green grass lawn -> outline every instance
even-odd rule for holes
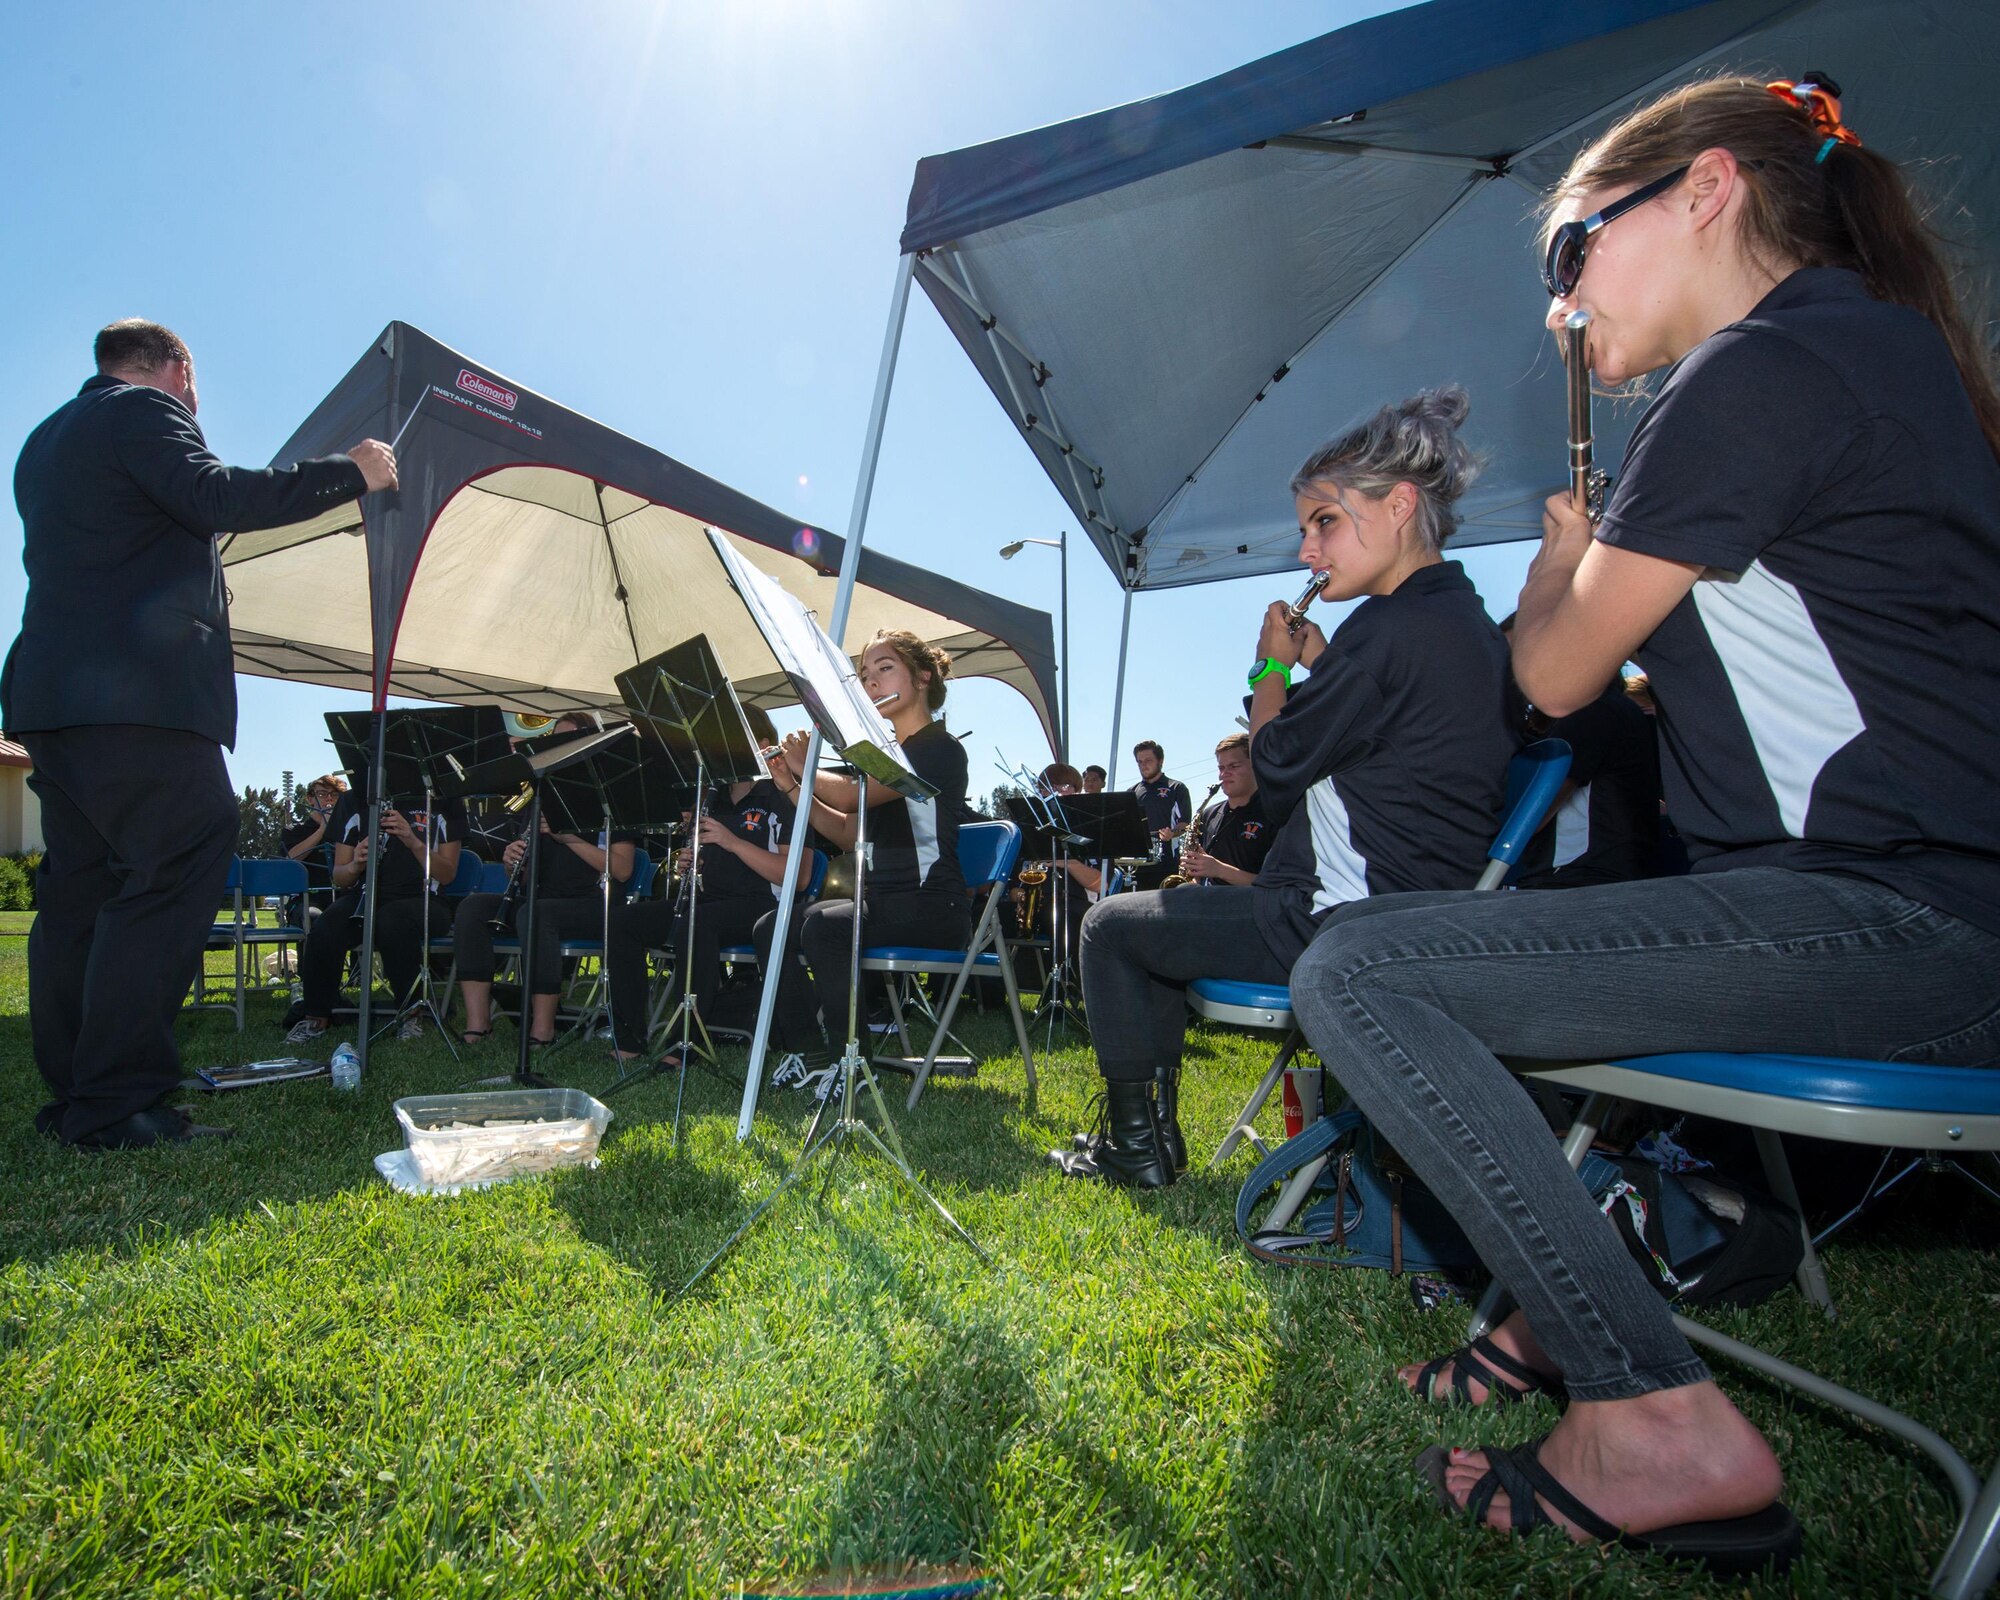
[[[1008,1596],[1707,1595],[1719,1588],[1698,1572],[1459,1528],[1438,1513],[1408,1465],[1431,1442],[1518,1441],[1549,1426],[1546,1408],[1471,1414],[1418,1405],[1389,1379],[1394,1363],[1457,1343],[1465,1308],[1419,1314],[1403,1283],[1380,1273],[1300,1273],[1252,1263],[1229,1225],[1246,1161],[1147,1197],[1083,1187],[1054,1175],[1043,1153],[1080,1124],[1096,1073],[1085,1049],[1045,1057],[1038,1110],[997,1015],[966,1030],[987,1060],[974,1082],[941,1081],[899,1126],[914,1162],[995,1260],[983,1269],[869,1161],[843,1164],[826,1207],[793,1194],[692,1298],[677,1289],[788,1167],[808,1117],[797,1096],[775,1094],[739,1147],[733,1085],[694,1075],[685,1150],[672,1148],[673,1084],[657,1080],[619,1099],[600,1166],[450,1200],[399,1197],[380,1184],[370,1159],[399,1143],[392,1100],[470,1077],[438,1041],[381,1047],[357,1096],[318,1082],[220,1096],[203,1110],[239,1131],[230,1145],[88,1157],[35,1137],[22,915],[0,921],[0,1595],[714,1595],[937,1566],[993,1573]],[[1984,1471],[2000,1448],[1995,1352],[2000,1349],[2000,1219],[1932,1184],[1847,1235],[1827,1257],[1842,1319],[1829,1324],[1792,1293],[1726,1321],[1736,1332],[1936,1425]],[[1847,1596],[1919,1593],[1956,1515],[1939,1477],[1908,1450],[1736,1372],[1722,1380],[1781,1451],[1808,1547],[1787,1582],[1732,1592]],[[1265,1042],[1215,1031],[1194,1036],[1184,1117],[1199,1168],[1269,1055]],[[190,1065],[280,1053],[276,1000],[262,998],[244,1035],[216,1014],[183,1025]],[[599,1045],[555,1055],[550,1075],[595,1090],[610,1070]],[[513,1035],[504,1024],[478,1066],[509,1064]]]

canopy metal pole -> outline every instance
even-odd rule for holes
[[[826,631],[841,649],[858,567],[886,415],[915,265],[914,254],[900,257],[855,493],[847,530],[832,616]],[[798,796],[799,814],[795,821],[762,990],[737,1125],[737,1141],[747,1141],[754,1118],[779,983],[787,952],[787,943],[810,820],[821,740],[816,729],[809,744]]]
[[[1114,693],[1114,704],[1110,751],[1107,763],[1106,792],[1115,791],[1122,711],[1122,694],[1125,680],[1132,600],[1132,591],[1128,586],[1125,590],[1118,661]]]
[[[366,821],[368,854],[362,891],[363,933],[359,965],[360,985],[357,1047],[362,1071],[367,1072],[372,1034],[372,1000],[381,817],[385,802],[384,785],[386,714],[385,697],[378,704],[373,730],[371,768],[369,773]]]

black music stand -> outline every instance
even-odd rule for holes
[[[435,801],[452,797],[451,787],[466,766],[486,761],[508,749],[501,711],[491,705],[395,709],[382,714],[382,773],[371,772],[376,715],[373,711],[326,713],[329,737],[346,768],[356,775],[356,788],[367,797],[371,844],[362,909],[364,927],[360,966],[360,1002],[357,1028],[364,1071],[371,1042],[418,1007],[427,1012],[456,1061],[458,1055],[432,991],[430,912]],[[423,877],[419,985],[415,996],[399,996],[397,1013],[380,1030],[371,1027],[374,936],[378,889],[375,865],[382,847],[378,805],[391,804],[406,812],[420,798],[423,818]]]
[[[767,773],[739,700],[706,635],[699,634],[617,675],[615,681],[641,732],[642,742],[694,789],[689,872],[682,891],[687,895],[686,922],[678,955],[681,1000],[661,1032],[680,1031],[680,1072],[675,1111],[675,1148],[680,1149],[686,1076],[694,1050],[713,1065],[715,1048],[696,1001],[692,970],[699,903],[700,832],[711,787],[753,780]],[[644,1059],[634,1068],[620,1062],[619,1074],[604,1092],[610,1094],[662,1071],[658,1059]]]
[[[802,605],[765,574],[741,560],[712,528],[709,537],[747,609],[793,686],[816,729],[806,765],[810,782],[824,740],[856,768],[855,905],[864,907],[867,869],[867,780],[871,777],[909,798],[933,797],[937,791],[904,764],[892,730],[860,684],[854,666]],[[840,1086],[817,1107],[798,1158],[770,1194],[690,1279],[682,1294],[697,1285],[783,1196],[807,1177],[815,1160],[827,1160],[826,1187],[832,1186],[832,1166],[849,1146],[870,1148],[887,1163],[910,1195],[926,1204],[983,1263],[988,1255],[916,1175],[889,1115],[874,1069],[859,1046],[863,1025],[860,1001],[864,916],[855,915],[849,957],[847,1049],[836,1066]],[[758,1037],[763,1040],[784,958],[786,925],[802,842],[810,825],[813,797],[809,789],[800,796],[801,815],[793,837],[793,878],[784,885]],[[857,1084],[871,1096],[881,1131],[863,1121],[856,1102]],[[744,1105],[752,1105],[760,1062],[754,1046]],[[838,1112],[822,1133],[821,1121],[837,1097]]]
[[[536,742],[542,749],[517,749],[500,759],[454,774],[447,796],[518,794],[525,785],[532,793],[527,820],[527,854],[521,866],[526,883],[517,935],[521,950],[522,993],[518,1021],[517,1067],[511,1078],[484,1079],[480,1082],[540,1088],[554,1086],[529,1070],[531,997],[529,992],[542,820],[546,809],[569,831],[583,831],[569,805],[567,794],[556,794],[552,776],[632,736],[633,728],[627,723],[607,730]]]
[[[1100,900],[1107,893],[1115,859],[1146,856],[1150,841],[1140,804],[1130,792],[1049,796],[1025,803],[1026,809],[1042,806],[1048,813],[1050,844],[1060,862],[1075,856],[1100,862]],[[1052,1042],[1057,1019],[1088,1032],[1075,951],[1067,949],[1069,920],[1066,905],[1057,910],[1055,895],[1051,897],[1052,916],[1060,917],[1061,943],[1052,943],[1052,978],[1033,1019],[1047,1021],[1046,1041]],[[1066,866],[1062,875],[1064,896],[1077,891]]]
[[[610,1003],[608,966],[612,896],[610,852],[614,828],[632,832],[671,831],[694,794],[694,784],[680,763],[666,756],[644,736],[616,741],[544,775],[543,783],[558,820],[552,828],[588,836],[593,827],[600,827],[606,864],[599,875],[602,1001],[577,1021],[562,1041],[587,1035],[601,1013],[616,1031]],[[552,747],[562,736],[550,736],[524,742],[522,748],[534,754]]]

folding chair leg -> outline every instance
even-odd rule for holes
[[[999,960],[1009,1013],[1021,1052],[1026,1076],[1029,1104],[1032,1109],[1037,1093],[1037,1078],[1027,1031],[1024,1010],[1019,993],[1009,951],[1003,941],[999,945]]]
[[[950,1022],[953,1018],[971,973],[972,957],[970,953],[956,975],[942,1011],[933,1015],[934,1031],[906,1101],[906,1109],[914,1110],[934,1068],[937,1057],[948,1036]]]
[[[1602,1124],[1615,1102],[1612,1096],[1592,1091],[1572,1120],[1569,1133],[1562,1146],[1564,1156],[1573,1171],[1580,1166]],[[1468,1331],[1468,1340],[1484,1337],[1501,1319],[1506,1292],[1496,1278],[1488,1286],[1473,1314]]]
[[[1287,1035],[1267,1072],[1208,1165],[1211,1171],[1227,1159],[1246,1136],[1261,1150],[1262,1146],[1255,1133],[1254,1122],[1284,1071],[1290,1064],[1304,1040],[1301,1032],[1294,1027]]]
[[[885,985],[891,1008],[892,1016],[902,1052],[905,1059],[914,1053],[908,1035],[901,994],[902,974],[889,974]],[[865,1014],[862,1019],[862,1026],[865,1034],[869,1026]]]
[[[1996,1462],[1977,1499],[1962,1518],[1953,1539],[1932,1580],[1931,1593],[1952,1600],[1973,1600],[2000,1580],[2000,1460]]]
[[[1805,1249],[1795,1278],[1799,1288],[1810,1303],[1820,1308],[1832,1320],[1836,1313],[1823,1267],[1818,1257],[1780,1136],[1775,1130],[1756,1128],[1754,1136],[1768,1184],[1774,1196],[1799,1214]]]

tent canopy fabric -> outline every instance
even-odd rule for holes
[[[394,322],[274,458],[276,464],[343,451],[364,437],[400,438],[398,493],[367,496],[300,524],[227,538],[223,553],[238,671],[349,688],[382,704],[388,695],[543,712],[619,706],[615,673],[703,631],[746,702],[776,707],[796,700],[702,534],[705,524],[720,528],[745,557],[827,619],[844,544],[466,360],[413,327]],[[907,628],[952,652],[954,677],[996,677],[1027,697],[1057,745],[1051,618],[905,563],[864,550],[843,644],[856,654],[879,627]]]
[[[1291,568],[1298,538],[1287,482],[1315,447],[1376,407],[1423,387],[1459,381],[1473,397],[1466,433],[1487,470],[1463,503],[1462,545],[1540,536],[1540,502],[1564,484],[1564,394],[1534,255],[1537,199],[1584,143],[1639,101],[1681,82],[1732,70],[1783,78],[1823,69],[1843,85],[1845,120],[1890,157],[1937,162],[1922,173],[1945,230],[1972,263],[1990,268],[2000,244],[2000,165],[1985,123],[2000,46],[2000,6],[1973,0],[1434,0],[1352,25],[1191,87],[918,163],[902,243],[924,288],[1122,584],[1155,589]],[[1598,403],[1598,459],[1615,467],[1639,405]]]

